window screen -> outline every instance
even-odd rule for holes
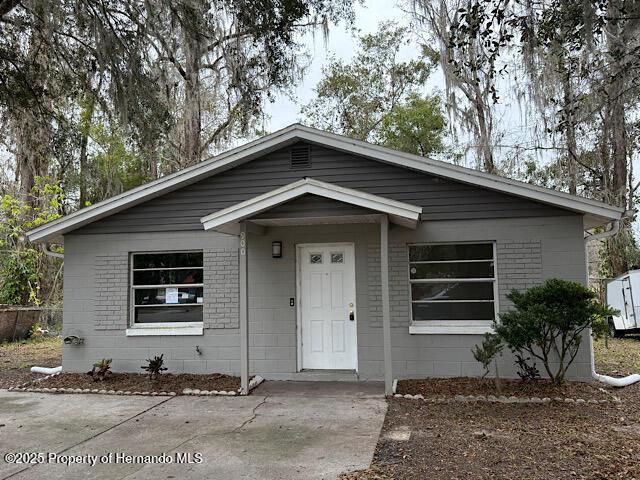
[[[495,269],[494,248],[492,243],[484,243],[468,244],[455,244],[413,245],[409,247],[409,274],[411,293],[412,321],[482,320],[493,320],[495,316],[495,300],[494,295]]]
[[[133,304],[133,322],[141,323],[202,322],[204,294],[203,283],[203,252],[168,252],[166,253],[137,253],[132,255],[131,300]]]

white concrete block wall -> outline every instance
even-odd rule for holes
[[[437,376],[479,375],[482,371],[471,355],[471,348],[482,339],[477,335],[409,335],[409,295],[406,275],[406,243],[496,240],[498,248],[498,277],[501,309],[508,308],[503,298],[509,288],[524,288],[548,278],[558,277],[585,283],[585,267],[581,217],[560,217],[423,222],[415,232],[393,225],[390,232],[392,283],[392,305],[394,316],[392,332],[394,375],[399,378]],[[102,357],[113,358],[114,370],[141,371],[140,367],[149,356],[164,353],[171,371],[239,373],[239,339],[237,327],[237,310],[219,311],[215,322],[208,324],[203,336],[157,337],[126,337],[124,329],[99,329],[96,288],[104,278],[97,282],[96,257],[101,256],[121,256],[131,251],[195,249],[222,253],[221,266],[230,269],[218,277],[227,285],[232,285],[235,272],[233,252],[237,252],[237,237],[199,231],[173,233],[90,235],[70,235],[66,236],[64,335],[76,334],[86,339],[83,347],[65,347],[63,368],[72,371],[87,371],[93,361]],[[369,286],[380,283],[375,277],[375,252],[379,252],[379,226],[372,224],[270,228],[265,236],[249,235],[249,264],[250,370],[269,378],[295,378],[297,362],[296,308],[289,305],[289,299],[296,296],[295,243],[354,242],[356,250],[356,287],[359,377],[363,379],[381,379],[383,375],[382,333],[376,291]],[[574,378],[589,379],[590,355],[585,343],[570,374]],[[506,353],[501,366],[503,374],[512,376],[516,373],[510,354]],[[271,259],[272,240],[283,241],[283,258]],[[222,298],[234,298],[235,289],[222,292]],[[117,322],[117,312],[109,311],[108,322]],[[211,273],[205,273],[208,282],[212,282]],[[208,292],[205,303],[215,296]],[[203,353],[194,351],[197,344]]]

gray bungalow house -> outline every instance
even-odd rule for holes
[[[147,357],[164,353],[170,372],[219,372],[240,375],[245,393],[250,375],[259,374],[268,379],[309,380],[342,379],[383,379],[389,393],[393,378],[479,375],[482,369],[470,352],[499,312],[510,308],[505,296],[512,288],[524,289],[553,276],[586,283],[585,230],[620,220],[623,210],[599,202],[380,147],[296,124],[206,161],[61,218],[28,232],[34,242],[64,243],[64,334],[80,339],[64,348],[63,371],[84,372],[97,358],[113,358],[113,370],[138,372]],[[592,352],[587,341],[569,373],[573,379],[589,379]],[[502,369],[508,375],[515,375],[512,358],[505,353]]]

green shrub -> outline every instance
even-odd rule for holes
[[[481,363],[485,371],[483,378],[489,373],[489,368],[492,362],[494,363],[495,375],[494,381],[499,394],[501,390],[500,378],[497,361],[497,356],[502,354],[503,344],[502,340],[498,335],[490,333],[486,333],[482,343],[473,347],[472,352],[475,359],[480,363]]]
[[[524,351],[530,357],[541,361],[548,376],[555,383],[563,383],[567,370],[574,360],[581,346],[583,333],[591,328],[595,334],[601,334],[606,328],[606,317],[616,313],[596,300],[595,293],[579,283],[557,279],[551,279],[539,286],[533,287],[523,293],[513,290],[507,296],[515,306],[514,310],[501,314],[499,321],[494,323],[494,330],[503,342],[513,351],[521,355]]]

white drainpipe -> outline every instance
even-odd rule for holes
[[[48,375],[59,373],[62,371],[62,366],[54,367],[55,368],[42,367],[35,366],[31,367],[31,372],[34,373],[40,373]]]
[[[633,374],[625,377],[619,378],[598,374],[595,369],[595,359],[593,351],[593,339],[592,335],[589,335],[589,342],[591,353],[591,375],[595,380],[617,387],[624,387],[640,381],[640,374]],[[585,236],[585,256],[587,253],[587,242],[608,238],[619,232],[621,220],[617,220],[612,223],[612,228],[606,231],[596,234]],[[588,258],[586,258],[586,264],[587,280],[589,277],[589,265]],[[623,218],[627,217],[630,212],[624,212]]]

